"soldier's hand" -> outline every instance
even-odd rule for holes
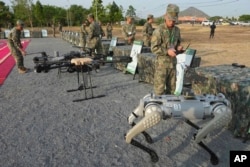
[[[183,46],[179,46],[178,45],[177,50],[181,52],[182,50],[183,52]]]
[[[175,57],[176,55],[176,50],[173,48],[171,48],[167,50],[167,54],[171,57]]]

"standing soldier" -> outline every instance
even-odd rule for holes
[[[58,28],[58,29],[61,34],[62,30],[62,25],[59,21]]]
[[[151,39],[153,32],[154,28],[153,30],[152,24],[154,19],[153,15],[150,14],[149,16],[148,14],[147,21],[144,25],[142,32],[143,32],[143,41],[145,46],[150,47],[151,45]]]
[[[52,27],[53,37],[56,37],[55,32],[56,34],[55,30],[56,31],[54,23],[53,22]]]
[[[173,4],[169,4],[166,11],[165,18],[165,23],[161,24],[153,33],[151,43],[151,49],[153,53],[157,55],[157,58],[155,62],[154,86],[154,92],[156,95],[160,95],[164,94],[164,90],[166,86],[166,94],[173,94],[175,89],[176,73],[175,66],[176,68],[176,59],[177,51],[182,51],[183,47],[180,45],[181,41],[180,29],[179,28],[175,26],[175,21],[176,22],[178,18],[179,8],[178,6]]]
[[[90,23],[89,27],[87,43],[87,47],[88,47],[93,50],[92,51],[96,50],[97,55],[102,53],[101,41],[100,37],[101,33],[101,28],[99,24],[95,21],[94,16],[93,14],[89,14],[87,20],[88,18],[89,23]]]
[[[26,56],[26,52],[23,48],[21,41],[21,32],[23,29],[24,23],[20,20],[18,20],[16,24],[16,27],[13,28],[9,34],[8,39],[8,46],[11,52],[11,53],[15,60],[18,68],[19,73],[22,74],[27,72],[28,70],[28,69],[24,67],[24,65],[23,60],[24,62],[23,56]]]
[[[122,27],[122,31],[125,41],[125,43],[131,45],[129,44],[133,44],[133,42],[135,39],[136,30],[136,26],[133,23],[133,17],[128,15],[127,17],[126,15],[126,22]]]
[[[82,43],[83,45],[82,46],[84,51],[86,46],[86,42],[87,34],[88,34],[86,28],[86,27],[90,25],[89,24],[88,20],[85,20],[81,26],[81,31],[82,39]]]
[[[102,23],[103,22],[99,21],[100,29],[101,29],[101,33],[100,38],[104,37],[105,35],[105,33],[102,27]]]
[[[210,39],[214,37],[214,35],[216,27],[215,22],[213,22],[213,23],[210,27]]]
[[[112,31],[113,29],[111,24],[109,23],[107,23],[106,31],[107,37],[107,39],[112,39]]]

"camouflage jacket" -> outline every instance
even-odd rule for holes
[[[21,43],[21,31],[16,29],[17,28],[13,28],[10,32],[8,38],[8,42],[10,46],[11,47],[15,47],[17,49],[22,49],[23,47]]]
[[[175,49],[179,44],[180,46],[181,39],[180,30],[179,28],[175,26],[171,31],[164,25],[166,24],[161,24],[158,28],[154,30],[151,41],[151,51],[155,54],[157,55],[157,60],[162,62],[162,67],[165,68],[174,68],[174,67],[176,63],[176,59],[175,57],[173,58],[167,55],[167,51],[170,47],[174,47]]]
[[[101,33],[101,29],[100,25],[96,22],[95,21],[93,22],[89,25],[88,38],[90,40],[94,38],[95,37],[100,37]]]
[[[123,36],[125,39],[125,40],[129,39],[127,38],[131,36],[134,38],[136,33],[136,26],[133,24],[127,24],[127,23],[123,25],[122,28],[122,32]]]
[[[111,33],[113,29],[111,25],[107,25],[106,30],[107,33]]]
[[[81,33],[84,33],[82,34],[87,35],[86,25],[82,24],[81,27]]]
[[[150,37],[148,36],[152,36],[153,32],[154,28],[153,30],[152,24],[151,24],[147,22],[146,22],[143,27],[142,33],[143,31],[143,36]]]

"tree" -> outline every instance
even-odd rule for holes
[[[106,6],[107,11],[106,13],[107,17],[106,17],[107,19],[103,22],[112,22],[112,23],[116,22],[121,21],[123,17],[122,12],[122,11],[118,5],[113,1],[113,3]]]
[[[81,6],[77,5],[71,5],[70,10],[69,8],[71,20],[73,26],[74,26],[78,25],[76,26],[82,25],[80,24],[84,21],[83,20],[87,18],[87,13],[88,15],[89,11]]]
[[[92,5],[90,9],[91,12],[93,12],[91,13],[95,15],[96,20],[103,21],[105,16],[105,12],[104,7],[102,3],[103,3],[102,0],[94,0],[92,1]]]
[[[14,14],[10,12],[9,7],[8,5],[7,7],[3,1],[0,1],[0,27],[5,26],[6,28],[9,23],[10,25],[12,21],[13,22],[14,15],[12,15]]]
[[[54,23],[59,22],[63,25],[66,25],[67,21],[67,10],[60,7],[52,6],[48,5],[44,5],[43,8],[45,24],[48,26],[51,26],[51,24],[56,24]]]
[[[246,22],[250,21],[250,15],[241,15],[238,20],[241,21]]]
[[[20,19],[24,21],[29,23],[32,28],[33,28],[33,13],[32,9],[33,5],[33,0],[13,0],[11,1],[13,6],[12,7],[14,11],[15,19]]]
[[[42,26],[44,22],[44,18],[43,7],[41,3],[39,2],[41,1],[37,1],[35,6],[34,7],[34,13],[36,21],[39,21],[37,22],[41,25],[39,26]]]
[[[126,13],[126,15],[129,15],[134,17],[135,15],[136,17],[136,11],[135,13],[136,9],[131,5],[130,5]]]

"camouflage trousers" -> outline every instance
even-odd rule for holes
[[[176,70],[173,68],[160,68],[156,66],[155,68],[154,81],[154,93],[157,95],[169,94],[173,94],[175,90],[176,80]],[[165,89],[166,87],[166,91]]]
[[[151,45],[151,37],[144,36],[143,39],[144,45],[148,47],[152,46]]]
[[[107,39],[112,39],[112,32],[107,32]]]
[[[19,50],[12,46],[8,45],[9,49],[10,49],[11,53],[15,60],[18,68],[23,67],[24,67],[24,62],[23,64],[24,59],[22,54]]]
[[[98,54],[102,54],[102,50],[101,39],[99,37],[95,37],[93,38],[89,40],[88,39],[87,47],[92,49],[94,53],[95,49],[97,53]]]

